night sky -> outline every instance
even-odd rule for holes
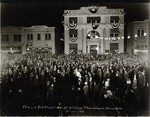
[[[104,1],[106,2],[96,2],[99,0],[85,0],[81,2],[78,1],[80,0],[71,0],[61,1],[56,0],[54,3],[54,0],[50,2],[44,1],[45,2],[40,2],[35,0],[31,2],[32,1],[27,0],[26,2],[18,1],[20,0],[16,1],[6,0],[1,3],[1,26],[11,26],[9,25],[18,26],[24,26],[41,25],[45,25],[51,27],[56,27],[63,31],[63,26],[61,22],[63,21],[63,15],[62,15],[64,10],[75,9],[80,9],[80,7],[93,5],[106,6],[109,8],[124,8],[126,13],[125,18],[125,23],[128,23],[132,21],[137,21],[135,20],[141,21],[147,19],[149,19],[149,9],[150,3],[148,2],[136,2],[136,1],[131,3],[127,2],[107,2],[107,0]]]

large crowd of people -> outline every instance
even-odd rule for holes
[[[76,55],[51,55],[47,53],[29,53],[22,55],[13,55],[13,60],[10,60],[10,56],[6,55],[2,57],[1,81],[1,91],[2,109],[7,110],[6,108],[10,108],[15,106],[26,105],[35,105],[39,104],[48,105],[56,105],[60,104],[64,106],[72,105],[81,106],[86,105],[91,102],[100,106],[105,106],[104,100],[108,98],[116,100],[120,105],[121,103],[126,110],[129,114],[128,106],[132,105],[133,102],[133,107],[140,111],[143,105],[146,109],[147,97],[147,90],[149,87],[149,73],[147,57],[143,55],[143,56],[123,54],[117,54],[102,56],[99,55],[95,57],[91,55],[82,55],[84,54]]]

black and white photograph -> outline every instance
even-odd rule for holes
[[[0,88],[0,116],[74,116],[150,116],[150,105],[149,80],[150,76],[149,71],[150,60],[149,56],[150,44],[150,23],[149,25],[150,4],[150,0],[135,0],[131,1],[107,0],[1,0],[0,5],[1,24],[0,27]]]

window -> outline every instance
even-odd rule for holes
[[[77,54],[78,47],[77,49],[78,45],[75,43],[73,44],[69,44],[69,53],[72,54]]]
[[[27,40],[33,40],[33,34],[27,34]]]
[[[119,23],[119,20],[115,20],[115,23]]]
[[[111,16],[110,19],[110,23],[119,23],[120,18],[118,17],[120,16]]]
[[[114,37],[114,34],[110,34],[110,37]]]
[[[140,47],[140,45],[138,45],[137,44],[136,49],[139,49]]]
[[[114,20],[111,20],[110,23],[114,23]]]
[[[4,50],[10,50],[10,47],[12,46],[1,46],[1,49]]]
[[[100,37],[100,34],[96,31],[90,31],[89,33],[88,31],[87,38],[87,39],[98,38]]]
[[[144,45],[141,45],[141,48],[144,48]]]
[[[110,37],[118,37],[118,34],[110,34]]]
[[[72,24],[77,24],[77,17],[69,17],[69,23]]]
[[[70,37],[77,37],[77,30],[69,30],[69,33]]]
[[[95,20],[91,20],[93,24],[94,23],[97,22]]]
[[[110,36],[112,41],[117,41],[119,38],[118,39],[120,32],[118,29],[111,29],[110,32]]]
[[[138,36],[140,36],[140,30],[138,30]]]
[[[120,33],[119,29],[110,29],[110,37],[118,37]]]
[[[141,36],[144,36],[144,30],[141,30]]]
[[[21,41],[21,34],[15,34],[14,37],[14,41]]]
[[[145,45],[145,48],[149,47],[147,46],[149,45]]]
[[[51,34],[45,34],[45,40],[51,40]]]
[[[99,17],[87,17],[87,23],[100,23],[101,18]]]
[[[119,53],[117,52],[118,50],[118,45],[120,44],[116,43],[110,43],[110,53]]]
[[[137,35],[140,36],[144,36],[144,30],[137,30]]]
[[[8,42],[9,40],[9,35],[2,35],[2,41],[5,42],[5,41]]]
[[[41,35],[39,34],[37,34],[37,40],[41,40]]]
[[[118,34],[110,34],[110,37],[118,37],[120,35]]]
[[[115,37],[118,37],[118,34],[115,34]]]
[[[106,48],[105,53],[109,53],[109,50],[107,49]]]

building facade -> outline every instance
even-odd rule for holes
[[[91,6],[89,7],[81,7],[80,9],[76,10],[64,10],[64,15],[63,13],[64,19],[64,30],[65,50],[65,54],[74,53],[80,54],[81,53],[86,54],[88,53],[93,54],[97,54],[118,53],[124,53],[124,16],[125,14],[124,9],[110,9],[104,6]]]
[[[2,27],[1,34],[2,32],[1,48],[1,52],[15,52],[24,54],[25,53],[33,51],[34,52],[48,52],[54,54],[56,54],[61,53],[59,52],[63,50],[60,47],[60,31],[54,27],[41,26],[23,27],[8,26],[6,27]]]
[[[148,37],[149,33],[149,20],[145,20],[143,21],[134,21],[130,23],[127,24],[127,52],[130,54],[144,53],[148,53],[148,45],[149,35]]]

